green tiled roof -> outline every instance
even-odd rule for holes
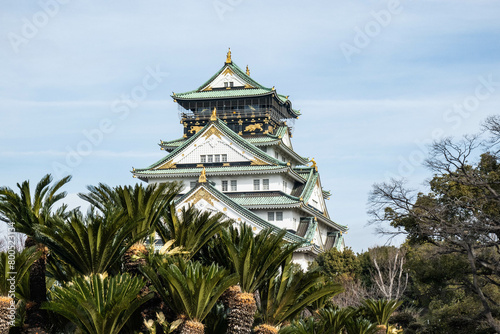
[[[246,207],[250,206],[286,205],[296,204],[300,203],[300,199],[283,193],[278,193],[271,192],[269,193],[242,193],[232,194],[228,195],[232,200],[238,204]]]
[[[205,167],[206,173],[207,175],[219,173],[217,174],[230,173],[251,171],[254,172],[274,172],[282,170],[287,170],[287,166],[267,166],[251,165],[249,166],[245,166]],[[181,168],[159,169],[154,170],[144,169],[141,170],[137,169],[133,173],[139,176],[142,175],[163,175],[182,174],[186,174],[186,177],[193,176],[187,174],[192,174],[199,175],[203,169],[203,167],[199,167],[195,168]]]
[[[256,137],[254,136],[245,138],[247,141],[257,146],[260,144],[269,144],[278,142],[278,139],[271,137],[267,134],[264,136],[260,136]]]
[[[161,141],[160,145],[165,146],[178,146],[184,143],[187,140],[184,138],[180,138],[169,141]]]
[[[318,179],[319,175],[318,171],[317,173],[312,167],[311,170],[309,177],[307,179],[306,185],[301,195],[303,199],[304,203],[307,203],[309,200],[316,184],[316,180]]]
[[[201,91],[192,91],[184,93],[179,93],[174,96],[175,99],[210,99],[227,98],[249,96],[260,96],[272,94],[271,90],[256,88],[258,89],[248,88],[249,89],[240,88],[242,89],[234,88],[232,89],[219,90]]]
[[[233,209],[237,212],[262,228],[271,228],[276,231],[280,231],[281,229],[256,215],[254,213],[235,202],[229,197],[223,193],[219,191],[208,183],[203,183],[203,187],[205,187],[208,191],[222,202]],[[292,233],[288,232],[285,235],[284,239],[290,242],[295,242],[304,244],[307,243],[305,239]],[[198,186],[192,189],[188,192],[175,201],[179,203],[190,196],[200,185],[199,183]]]

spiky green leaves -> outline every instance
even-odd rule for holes
[[[389,319],[394,311],[403,303],[402,301],[381,299],[377,300],[368,299],[362,302],[363,307],[364,311],[370,320],[375,323],[382,325],[387,326]]]
[[[207,211],[203,212],[192,206],[184,207],[178,216],[176,212],[173,202],[170,206],[169,213],[165,218],[164,224],[159,226],[158,232],[165,243],[170,240],[175,240],[174,245],[180,247],[185,251],[190,252],[189,258],[198,252],[213,236],[232,223],[232,221],[227,219],[222,213],[212,213]]]
[[[219,298],[227,288],[237,282],[237,275],[229,275],[227,271],[214,264],[208,267],[202,265],[198,262],[187,261],[179,257],[170,263],[164,263],[160,266],[156,268],[146,267],[142,269],[145,275],[153,284],[156,290],[160,295],[178,315],[184,315],[189,319],[201,322],[207,315],[213,307]]]
[[[73,278],[71,282],[67,283],[60,287],[55,287],[51,294],[51,301],[44,303],[43,308],[62,315],[76,325],[80,330],[92,334],[117,334],[137,308],[152,297],[152,293],[142,296],[138,296],[145,284],[142,278],[132,277],[127,274],[110,277],[105,274],[98,274],[89,276]]]
[[[101,183],[97,186],[88,186],[89,194],[79,194],[80,197],[88,202],[103,214],[108,215],[118,212],[123,212],[131,221],[135,222],[135,227],[131,232],[132,238],[146,231],[152,232],[160,223],[162,217],[168,214],[169,206],[181,188],[181,185],[177,183],[160,183],[150,184],[145,187],[141,184],[137,184],[134,186],[118,186],[113,188]]]
[[[144,233],[130,240],[131,232],[135,227],[126,215],[117,213],[104,217],[90,211],[86,217],[73,211],[68,219],[57,216],[52,219],[51,226],[37,226],[37,238],[47,245],[53,254],[78,273],[85,275],[93,273],[103,273],[109,271],[118,272],[119,261],[130,245],[145,235]]]
[[[19,194],[7,187],[0,187],[0,220],[9,223],[13,223],[16,230],[29,236],[34,236],[34,226],[39,225],[45,225],[52,212],[51,211],[55,203],[66,196],[66,192],[59,192],[60,188],[70,181],[71,177],[68,176],[58,181],[51,186],[52,180],[52,176],[48,173],[40,180],[35,189],[34,195],[31,193],[29,181],[25,181],[21,184],[16,184],[19,190]],[[64,205],[60,211],[64,211],[65,207]]]
[[[282,240],[287,231],[283,230],[275,232],[270,229],[263,230],[255,236],[250,226],[243,224],[240,226],[232,226],[228,229],[222,231],[221,238],[225,245],[229,257],[231,261],[232,270],[237,273],[239,277],[239,281],[242,291],[253,293],[277,272],[282,263],[301,245],[299,244],[286,243]]]
[[[277,326],[287,320],[290,320],[298,314],[307,306],[315,301],[324,297],[331,297],[343,291],[341,284],[327,281],[325,276],[317,271],[305,272],[294,270],[290,257],[280,271],[276,273],[276,276],[267,281],[259,290],[260,300],[259,307],[259,314],[263,323],[271,325]]]
[[[0,253],[0,296],[7,296],[11,290],[11,284],[15,284],[16,286],[22,282],[29,273],[30,266],[41,256],[41,252],[37,251],[35,246],[23,249],[22,251],[15,251],[9,259],[9,253],[5,252]],[[15,296],[20,297],[17,292]]]

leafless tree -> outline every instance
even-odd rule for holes
[[[404,268],[406,256],[405,258],[406,253],[404,249],[391,246],[383,246],[369,249],[370,259],[374,267],[374,269],[371,274],[372,281],[374,282],[378,292],[383,298],[390,299],[400,299],[407,287],[408,283],[408,273]]]

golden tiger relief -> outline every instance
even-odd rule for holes
[[[256,123],[258,124],[254,124],[246,126],[244,130],[246,132],[250,132],[258,130],[263,131],[262,125],[264,124],[260,123]]]

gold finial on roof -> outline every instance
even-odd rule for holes
[[[231,52],[230,47],[227,53],[226,64],[232,63],[231,56]]]
[[[135,168],[133,167],[132,166],[133,172],[135,172]]]
[[[217,119],[216,112],[216,108],[215,106],[212,112],[210,120],[212,121],[216,121]]]
[[[318,171],[317,164],[314,159],[314,158],[311,159],[312,165],[311,167],[315,169],[317,171]]]
[[[246,67],[246,73],[249,77],[250,75],[250,71],[248,65]]]
[[[273,92],[275,90],[275,86],[273,86],[272,89]]]
[[[201,183],[205,183],[207,182],[206,175],[206,171],[204,166],[203,169],[200,174],[198,182]]]

